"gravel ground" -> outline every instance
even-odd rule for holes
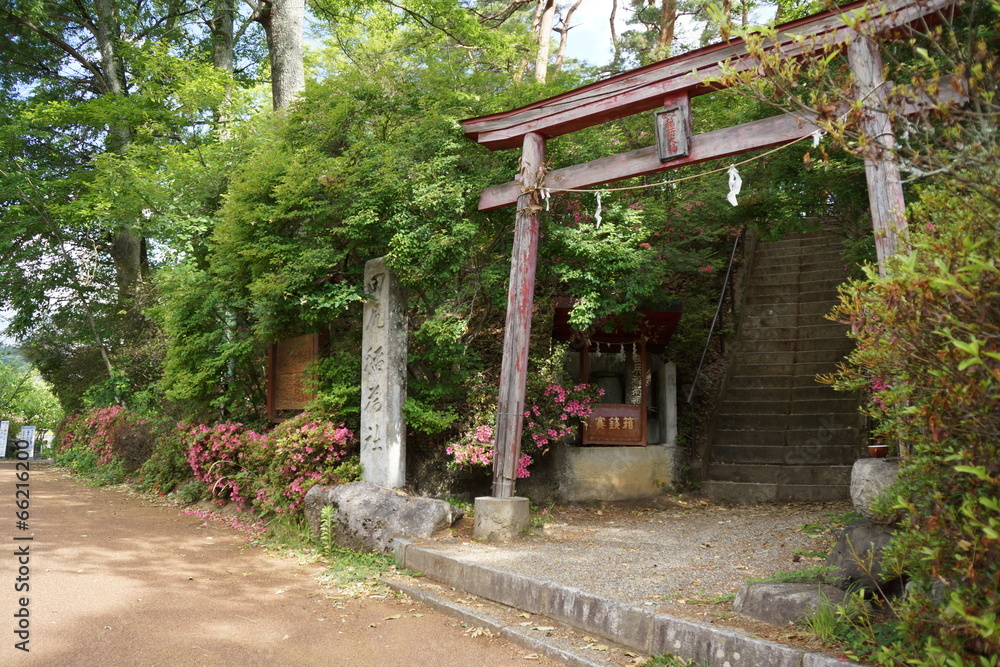
[[[549,580],[666,614],[737,627],[759,636],[797,645],[818,648],[801,629],[775,628],[732,613],[732,597],[748,579],[766,578],[780,571],[801,570],[824,564],[824,558],[815,554],[829,550],[843,524],[842,517],[853,510],[850,501],[743,505],[718,504],[697,497],[662,499],[654,503],[551,507],[545,515],[535,514],[535,523],[545,522],[524,539],[501,545],[482,544],[471,540],[471,523],[466,519],[451,537],[438,540],[438,545],[454,556],[539,579]]]

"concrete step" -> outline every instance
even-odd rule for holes
[[[709,498],[718,501],[740,503],[803,501],[808,502],[819,502],[846,499],[850,497],[850,485],[794,485],[762,484],[716,481],[705,481],[703,485],[703,490]]]
[[[846,352],[853,349],[853,342],[844,334],[843,336],[823,337],[812,338],[803,340],[787,339],[748,340],[742,339],[738,342],[739,355],[752,355],[761,353],[784,352],[812,352],[833,350]]]
[[[729,464],[711,463],[708,470],[708,479],[715,481],[746,482],[751,483],[802,484],[813,485],[850,485],[852,465],[778,465],[756,464]]]
[[[749,400],[735,400],[728,398],[721,402],[718,409],[720,414],[732,415],[747,414],[845,414],[858,411],[858,400],[855,396],[838,392],[830,398],[798,400],[790,391],[781,391],[767,397],[759,397],[759,393],[767,390],[759,390],[757,399]]]
[[[774,316],[797,315],[816,315],[818,319],[824,320],[826,315],[839,303],[838,299],[831,297],[826,300],[806,303],[794,303],[786,302],[770,304],[744,304],[744,311],[747,315],[758,316],[770,315]]]
[[[814,376],[821,373],[829,373],[835,371],[835,364],[827,362],[795,362],[786,364],[774,363],[738,363],[735,372],[742,376],[749,375],[771,376],[776,375],[798,376],[805,375]]]
[[[864,425],[864,417],[849,404],[844,411],[826,411],[819,413],[748,413],[726,412],[717,416],[718,428],[732,431],[765,429],[770,430],[786,430],[808,429],[815,430],[823,428],[823,423],[836,424],[838,428],[850,427],[859,428]],[[727,403],[723,408],[731,409]]]
[[[745,304],[771,306],[785,304],[803,304],[817,302],[827,302],[836,297],[836,290],[830,290],[790,292],[786,294],[771,294],[766,292],[749,290],[745,298]]]
[[[742,333],[744,340],[796,340],[800,341],[841,337],[846,338],[847,326],[838,323],[828,321],[824,323],[804,325],[800,325],[793,327],[744,327]]]
[[[844,263],[842,257],[842,252],[839,248],[817,247],[810,249],[806,252],[791,250],[764,248],[759,247],[754,255],[753,264],[754,269],[772,269],[779,270],[783,267],[800,267],[804,264],[810,264],[820,262],[840,263],[828,268],[842,268]]]
[[[863,438],[860,429],[849,427],[845,428],[837,425],[837,416],[826,415],[811,428],[783,429],[770,429],[762,427],[754,430],[734,429],[718,429],[715,433],[715,444],[712,448],[712,460],[726,462],[750,462],[754,460],[745,458],[746,453],[734,451],[752,447],[790,447],[816,453],[821,450],[828,451],[830,462],[841,462],[840,456],[853,452],[851,462],[862,455]],[[787,461],[789,455],[784,453],[773,461]],[[809,463],[809,459],[796,461],[796,463]]]
[[[763,444],[759,445],[747,444],[745,445],[717,445],[712,452],[711,464],[753,465],[850,466],[865,454],[858,445],[827,445],[807,447],[803,446],[792,447]]]
[[[731,401],[738,402],[759,400],[764,401],[774,401],[787,400],[791,402],[799,402],[814,401],[827,404],[831,401],[838,401],[845,395],[827,386],[818,384],[808,387],[798,387],[793,391],[791,387],[741,387],[730,384],[722,403],[724,405]]]
[[[751,284],[746,295],[761,298],[769,296],[778,297],[799,296],[805,294],[827,294],[824,298],[815,300],[829,300],[836,297],[836,288],[840,281],[829,280],[817,281],[787,281],[779,282],[767,280]]]
[[[748,350],[742,349],[740,359],[749,364],[780,364],[803,363],[825,363],[829,365],[832,371],[837,362],[843,361],[852,346],[844,345],[843,349],[834,349],[801,351],[789,350],[772,352],[768,351]]]
[[[765,276],[760,276],[754,281],[760,283],[771,283],[775,284],[788,283],[794,283],[800,281],[808,282],[815,281],[832,281],[836,284],[844,282],[848,276],[847,272],[841,269],[830,269],[822,270],[802,271],[796,267],[767,273]]]

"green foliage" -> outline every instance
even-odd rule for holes
[[[13,437],[21,425],[34,425],[40,428],[54,429],[62,418],[62,410],[50,387],[32,367],[26,364],[18,358],[0,360],[0,416],[5,420],[11,422],[10,431]]]
[[[57,433],[55,462],[70,468],[80,475],[92,477],[100,484],[117,483],[141,467],[153,452],[155,438],[152,425],[145,419],[127,411],[118,405],[106,408],[94,408],[83,414],[68,416],[60,426]]]
[[[1000,420],[994,407],[1000,392],[1000,286],[1000,241],[995,226],[998,204],[952,183],[953,189],[926,187],[913,211],[912,249],[890,265],[890,277],[879,277],[869,270],[869,279],[846,288],[833,315],[851,324],[858,346],[836,378],[838,388],[867,390],[870,399],[866,411],[877,420],[873,434],[904,454],[899,480],[888,496],[904,514],[906,530],[893,542],[894,566],[915,582],[914,591],[898,608],[902,638],[889,652],[894,660],[924,660],[920,664],[939,664],[956,659],[971,664],[1000,651],[1000,634],[995,623],[1000,590],[1000,460],[995,444],[1000,433]],[[932,581],[945,585],[936,594]],[[943,604],[934,597],[944,595]]]
[[[152,454],[138,470],[134,482],[137,489],[146,492],[152,492],[162,495],[170,493],[192,478],[192,471],[187,459],[188,450],[179,430],[175,428],[167,429],[163,428],[159,434]],[[182,497],[191,496],[191,489],[185,494],[183,486],[180,493]],[[195,499],[201,496],[200,492]]]

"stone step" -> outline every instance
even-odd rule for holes
[[[739,503],[802,501],[807,502],[819,502],[846,499],[850,497],[850,485],[799,485],[759,484],[735,482],[715,481],[703,481],[703,492],[710,498],[716,501]]]
[[[748,291],[745,300],[745,305],[758,305],[771,306],[785,304],[802,304],[818,302],[827,302],[836,297],[836,290],[824,289],[826,290],[793,292],[778,294],[771,294],[760,291]]]
[[[852,341],[845,336],[843,337],[807,339],[808,340],[739,340],[736,348],[739,356],[751,360],[755,355],[772,353],[789,352],[826,352],[833,351],[847,354],[853,347]]]
[[[861,456],[863,436],[859,428],[837,426],[837,415],[826,415],[813,428],[793,429],[774,429],[760,428],[752,430],[730,429],[717,429],[715,445],[712,450],[712,460],[722,462],[755,462],[748,451],[739,451],[755,447],[777,447],[783,451],[780,455],[773,452],[756,452],[763,457],[759,462],[789,462],[789,457],[796,458],[799,454],[792,455],[785,451],[786,448],[806,450],[815,454],[826,449],[828,462],[841,462],[840,456],[852,451],[853,460]],[[812,462],[808,458],[797,462]]]
[[[720,414],[732,415],[745,414],[829,414],[833,413],[842,414],[857,412],[859,403],[854,395],[838,392],[830,392],[837,394],[828,398],[818,399],[799,399],[789,390],[777,392],[766,397],[758,397],[752,400],[735,400],[728,398],[721,402],[718,409]]]
[[[746,482],[751,483],[802,484],[815,485],[837,485],[850,484],[852,465],[780,465],[711,463],[708,470],[708,479],[715,481]]]
[[[748,304],[744,306],[744,311],[747,315],[758,316],[769,315],[773,316],[794,315],[805,315],[814,314],[821,320],[839,303],[838,299],[832,297],[825,300],[805,303],[792,303],[786,302],[770,304]]]
[[[780,430],[809,429],[822,429],[824,423],[836,424],[838,428],[852,427],[861,428],[864,423],[864,417],[849,404],[844,411],[834,410],[815,413],[744,413],[728,412],[717,415],[718,428],[729,431],[752,430],[762,429],[769,430]],[[724,409],[729,405],[723,405]]]

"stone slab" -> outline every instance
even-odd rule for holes
[[[837,587],[824,584],[760,582],[743,586],[739,591],[734,601],[734,611],[774,625],[784,626],[801,622],[815,613],[824,600],[834,604],[842,603],[846,593]]]
[[[313,486],[305,496],[305,515],[314,535],[320,536],[323,507],[333,507],[330,529],[333,540],[340,546],[388,554],[393,551],[393,542],[396,537],[428,538],[449,527],[462,516],[462,512],[445,501],[404,495],[368,482],[357,482],[332,487]]]
[[[473,534],[476,539],[491,542],[512,540],[523,535],[528,523],[530,508],[528,499],[523,497],[505,498],[496,498],[485,496],[475,498],[475,513]]]
[[[850,483],[851,499],[856,511],[870,522],[890,525],[896,523],[902,515],[898,512],[888,516],[876,516],[871,508],[878,497],[895,482],[899,472],[898,459],[861,458],[853,464]]]
[[[609,501],[648,498],[657,496],[680,481],[685,457],[684,451],[676,446],[651,445],[644,447],[558,447],[552,450],[558,483],[557,496],[566,502]]]

